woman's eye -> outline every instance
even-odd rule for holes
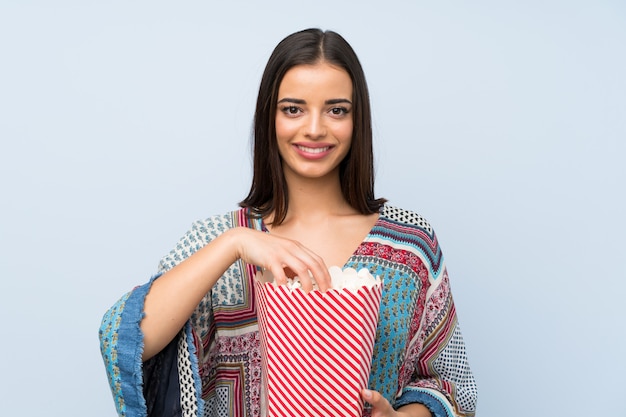
[[[335,116],[340,116],[345,115],[349,113],[349,110],[345,107],[335,107],[331,109],[330,108],[330,113]]]
[[[296,106],[286,106],[281,109],[283,113],[287,114],[288,115],[297,115],[300,111],[300,109]]]

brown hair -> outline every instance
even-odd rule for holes
[[[282,80],[287,71],[296,65],[308,65],[323,61],[342,68],[349,74],[353,84],[353,134],[350,150],[340,165],[340,178],[342,193],[349,204],[362,214],[371,214],[379,211],[386,199],[374,197],[374,174],[372,141],[371,110],[367,85],[362,67],[353,49],[342,36],[334,32],[317,29],[307,29],[289,35],[278,44],[271,55],[265,68],[260,84],[254,120],[253,180],[248,196],[240,203],[240,207],[248,207],[255,216],[264,217],[273,212],[273,224],[280,224],[285,219],[288,208],[288,188],[284,177],[275,134],[275,122],[278,92]]]

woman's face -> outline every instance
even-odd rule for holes
[[[275,123],[278,148],[283,162],[283,170],[287,180],[295,178],[321,178],[339,174],[339,165],[350,149],[353,129],[352,104],[352,80],[344,69],[322,62],[312,65],[301,65],[291,68],[285,75],[279,87]]]

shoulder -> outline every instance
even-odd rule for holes
[[[420,257],[430,269],[433,276],[438,276],[442,269],[443,261],[443,257],[439,243],[431,224],[421,215],[413,211],[391,206],[386,204],[381,210],[381,214],[376,228],[372,233],[373,240],[390,246],[394,248],[413,253]]]
[[[230,228],[239,227],[247,227],[260,229],[262,226],[262,220],[253,216],[248,208],[241,208],[219,215],[215,215],[193,222],[191,232],[201,239],[207,242],[223,233]]]
[[[209,217],[193,222],[190,229],[183,235],[169,253],[161,259],[159,267],[166,270],[170,269],[188,257],[231,228],[245,224],[248,218],[248,211],[245,209],[240,209],[218,215],[213,215]]]
[[[227,230],[233,227],[233,218],[236,218],[236,211],[232,211],[224,214],[214,215],[194,221],[192,224],[190,232],[196,235],[200,238],[210,238],[218,236]]]
[[[413,211],[385,204],[381,210],[380,220],[388,222],[389,224],[404,228],[408,231],[412,230],[421,231],[430,235],[434,234],[431,224],[421,215]]]

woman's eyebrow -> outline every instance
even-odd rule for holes
[[[279,99],[278,104],[288,102],[288,103],[299,104],[306,104],[306,101],[302,99],[290,98],[284,98],[280,100]],[[330,99],[325,101],[325,104],[330,105],[343,103],[352,104],[350,100],[342,98],[337,98],[335,99]]]
[[[335,104],[339,104],[343,103],[352,104],[352,103],[350,100],[342,98],[338,98],[334,99],[330,99],[325,101],[325,104],[330,105]]]
[[[278,101],[278,104],[286,102],[296,104],[306,104],[306,101],[302,99],[288,98],[284,98]]]

